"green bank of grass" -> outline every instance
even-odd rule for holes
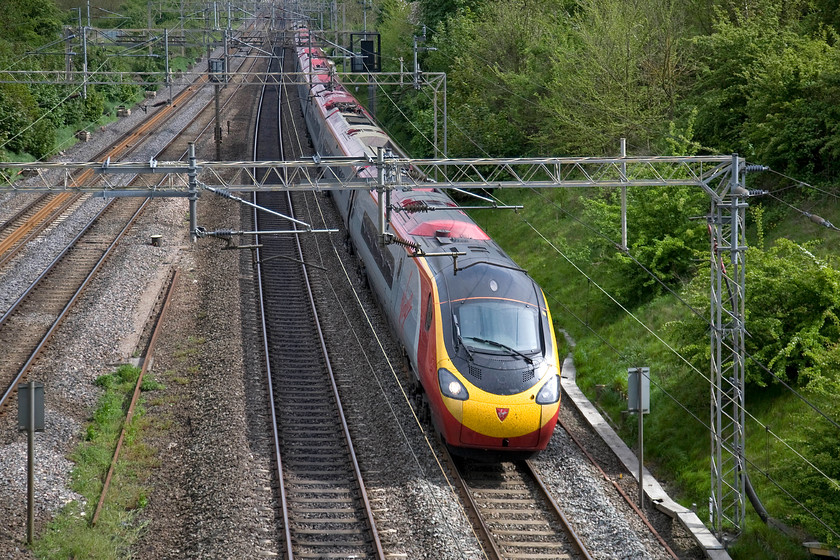
[[[645,418],[645,464],[659,478],[668,482],[674,498],[687,507],[695,506],[701,520],[709,520],[710,472],[710,396],[709,366],[693,368],[668,347],[674,345],[671,326],[693,313],[673,296],[667,295],[627,312],[601,294],[595,284],[605,284],[592,265],[588,245],[590,232],[570,216],[579,216],[581,191],[549,189],[540,192],[507,190],[494,193],[507,204],[522,204],[526,207],[516,214],[507,211],[473,212],[472,217],[524,268],[540,283],[546,293],[556,326],[570,332],[577,342],[574,354],[580,388],[609,416],[628,446],[636,446],[637,419],[621,414],[627,407],[627,368],[642,365],[651,367],[651,414]],[[806,466],[763,427],[767,426],[783,441],[800,442],[819,420],[806,404],[784,389],[776,386],[764,389],[748,388],[747,409],[755,418],[747,421],[747,450],[751,480],[770,515],[792,525],[808,523],[779,489],[763,473],[782,483],[787,491],[802,496],[799,477]],[[744,533],[730,551],[735,559],[808,558],[800,542],[763,525],[747,504],[749,514]],[[802,230],[802,218],[780,215],[780,220],[769,229],[767,241]],[[836,250],[836,239],[822,245],[817,252]],[[831,407],[833,403],[810,394],[819,406]],[[840,212],[820,214],[833,222]],[[534,232],[534,228],[551,241],[551,245]],[[619,223],[612,238],[619,239]]]
[[[156,451],[143,442],[143,434],[148,425],[145,419],[141,400],[128,427],[122,450],[97,524],[92,527],[91,523],[125,418],[140,371],[135,367],[124,365],[111,374],[100,376],[96,383],[105,390],[85,432],[85,438],[70,456],[76,465],[72,473],[72,489],[83,497],[83,503],[71,502],[59,513],[35,542],[33,549],[39,559],[60,559],[75,558],[98,559],[131,558],[130,546],[140,537],[144,527],[137,514],[148,503],[144,482],[157,464]],[[150,378],[144,378],[142,390],[152,390],[162,387]]]

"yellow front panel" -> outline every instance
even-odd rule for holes
[[[541,417],[540,411],[541,407],[533,403],[521,405],[514,405],[504,402],[505,398],[501,398],[503,404],[481,402],[471,399],[463,403],[463,425],[476,432],[491,437],[515,437],[527,434],[539,429]],[[507,408],[507,415],[503,413]]]

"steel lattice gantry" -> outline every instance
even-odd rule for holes
[[[701,187],[710,198],[711,334],[711,506],[714,530],[720,539],[725,532],[739,534],[743,526],[745,511],[744,353],[745,235],[746,200],[752,193],[744,188],[744,174],[753,169],[737,156],[649,157],[407,159],[380,152],[378,159],[318,157],[297,161],[228,162],[198,161],[192,156],[187,162],[108,162],[1,163],[0,192],[52,192],[75,191],[93,192],[103,196],[183,196],[191,198],[191,231],[196,234],[195,201],[202,189],[240,200],[236,193],[248,191],[319,191],[341,189],[389,190],[437,187],[445,189],[616,187],[663,187],[685,185]],[[78,179],[84,169],[95,170],[94,179]],[[359,171],[371,178],[358,178]]]
[[[711,424],[712,430],[711,453],[711,498],[713,529],[720,540],[724,540],[724,532],[736,536],[742,531],[745,517],[746,474],[745,463],[745,369],[744,359],[745,317],[745,252],[747,248],[745,234],[745,216],[747,205],[738,195],[719,202],[712,200],[710,212],[711,267],[710,320],[713,327],[711,331]],[[731,193],[748,194],[740,183],[739,173],[730,173]]]

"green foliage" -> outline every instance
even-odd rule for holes
[[[786,19],[782,4],[766,1],[748,17],[739,13],[730,18],[719,12],[714,34],[695,39],[698,74],[687,103],[698,109],[698,134],[704,145],[717,152],[738,152],[753,160],[790,172],[837,175],[836,159],[840,152],[840,113],[834,101],[840,94],[840,52],[836,32],[825,30],[810,35],[802,34],[799,22]]]
[[[620,190],[612,189],[601,196],[584,199],[583,221],[607,237],[593,236],[589,243],[591,260],[596,263],[596,275],[603,280],[603,286],[623,304],[633,306],[650,301],[665,291],[665,287],[677,289],[684,283],[690,281],[708,249],[708,236],[706,224],[689,218],[702,215],[708,202],[705,194],[695,187],[627,189],[627,213],[629,254],[619,251],[617,245],[620,241]],[[653,278],[645,269],[651,272],[659,281]]]
[[[152,377],[145,376],[143,381],[141,384],[141,391],[145,392],[165,389],[165,385],[151,378]]]
[[[98,503],[104,483],[125,418],[125,407],[131,398],[140,369],[125,364],[115,371],[97,378],[94,384],[104,389],[86,431],[86,438],[70,456],[76,464],[71,474],[73,490],[84,496],[84,503],[73,502],[64,508],[50,523],[33,545],[38,558],[50,559],[81,558],[99,559],[132,558],[131,546],[139,537],[145,526],[137,518],[137,511],[148,504],[147,491],[141,481],[155,461],[153,453],[138,436],[142,420],[142,409],[138,409],[127,432],[120,458],[114,473],[105,503],[96,526],[91,527],[89,522]]]
[[[764,524],[748,506],[746,524],[747,528],[745,532],[729,549],[730,557],[737,559],[760,560],[814,560],[816,557],[808,553],[801,543],[789,538],[777,530]]]
[[[84,108],[83,119],[92,122],[97,122],[103,114],[105,105],[105,96],[96,89],[91,89],[88,93],[87,97],[84,101],[83,106]]]
[[[746,380],[755,387],[763,387],[777,382],[774,376],[789,383],[822,394],[840,394],[840,274],[835,261],[818,259],[805,247],[780,238],[769,250],[751,247],[747,253],[745,310],[747,331],[746,350],[754,359],[746,363]],[[700,310],[699,315],[679,324],[677,329],[685,343],[682,350],[700,364],[707,360],[708,351],[702,341],[708,328],[708,278],[697,277],[687,293],[686,298]],[[769,374],[757,364],[766,365],[774,375]]]
[[[567,31],[557,20],[557,2],[549,0],[524,1],[489,3],[474,12],[468,11],[447,20],[444,33],[433,36],[433,44],[439,50],[428,55],[428,68],[447,72],[450,95],[450,115],[457,115],[455,130],[450,126],[450,151],[466,155],[529,155],[545,150],[546,128],[558,126],[551,107],[544,106],[543,98],[552,93],[552,80],[555,74],[551,54],[565,51]]]
[[[834,263],[816,258],[807,248],[781,238],[768,252],[752,248],[747,255],[750,266],[747,271],[747,329],[752,335],[748,341],[748,349],[760,363],[766,364],[779,377],[816,392],[827,394],[840,394],[840,275]],[[750,380],[760,385],[770,382],[769,376],[757,368],[748,367],[747,374]]]
[[[51,151],[54,140],[54,128],[50,120],[42,118],[42,113],[29,88],[22,84],[0,84],[0,149],[20,153],[27,152],[38,158],[43,157]]]
[[[541,100],[551,119],[551,125],[542,132],[544,143],[560,147],[561,153],[584,154],[615,153],[618,138],[625,137],[635,151],[649,152],[654,141],[666,133],[668,124],[673,118],[686,66],[680,45],[685,24],[682,8],[672,2],[656,0],[637,2],[586,0],[579,3],[574,13],[561,23],[569,32],[569,48],[549,53],[551,80],[548,85],[550,93]]]
[[[781,170],[798,173],[835,175],[840,169],[836,163],[840,158],[840,109],[835,101],[840,98],[840,49],[836,45],[837,37],[832,37],[835,46],[829,46],[825,36],[812,39],[783,33],[784,45],[765,53],[760,68],[754,68],[750,75],[751,88],[746,109],[745,140],[755,148],[754,159]]]
[[[804,422],[797,422],[803,427],[800,437],[808,457],[828,478],[811,469],[801,469],[799,461],[791,460],[780,466],[788,476],[788,484],[797,484],[802,486],[801,501],[834,531],[840,526],[840,448],[837,444],[837,429],[821,419],[815,422],[811,419],[813,415],[808,415]],[[840,538],[827,532],[823,526],[800,508],[790,511],[790,522],[798,526],[806,527],[812,534],[820,535],[829,546],[840,547]],[[836,418],[840,418],[840,407],[826,403],[825,409]]]
[[[426,71],[446,71],[449,91],[449,152],[459,156],[521,156],[545,154],[595,154],[615,152],[619,137],[626,137],[636,150],[649,151],[669,132],[670,123],[677,120],[676,110],[686,71],[679,39],[686,23],[679,7],[663,0],[629,3],[618,0],[607,1],[515,0],[503,2],[455,2],[456,6],[434,1],[420,5],[433,18],[441,21],[427,43],[438,51],[420,53],[420,66]],[[428,125],[431,93],[409,90],[393,96],[404,116],[414,121],[424,136],[432,137]],[[403,30],[402,40],[385,41],[386,48],[399,47],[394,54],[411,61],[410,34],[420,33],[416,28]],[[381,23],[394,26],[393,5],[405,6],[396,2],[386,3]],[[403,140],[418,133],[405,127],[392,129]],[[385,117],[385,124],[392,128],[396,118]]]
[[[491,3],[486,0],[419,0],[418,3],[420,7],[421,17],[421,23],[434,28],[450,17],[475,10],[486,4]]]
[[[127,78],[124,84],[88,86],[85,98],[79,86],[48,84],[0,84],[0,159],[12,160],[45,159],[55,152],[58,137],[63,148],[74,132],[101,120],[107,104],[132,104],[143,90],[133,79]],[[8,0],[0,13],[0,26],[5,32],[0,38],[0,68],[42,70],[64,70],[65,57],[60,54],[33,54],[41,46],[46,51],[61,51],[62,19],[69,25],[77,25],[77,20],[68,13],[61,14],[53,0]],[[123,49],[89,44],[87,53],[89,71],[134,72],[161,72],[166,64],[162,59],[151,57],[121,57]],[[121,21],[121,26],[140,28],[145,27],[150,4],[144,0],[104,0],[95,6],[129,15],[129,19]],[[113,26],[113,20],[97,20],[94,9],[92,25]],[[66,0],[63,7],[85,7],[84,1]],[[194,57],[201,49],[187,49],[187,57]],[[156,12],[165,9],[164,3],[155,3]],[[196,26],[201,23],[190,19],[188,26]],[[172,18],[170,10],[159,12]],[[77,55],[74,64],[81,65]],[[176,62],[172,68],[180,67]]]
[[[5,0],[0,11],[0,29],[4,30],[0,39],[0,43],[4,43],[33,46],[40,46],[51,41],[59,34],[61,16],[55,3],[51,0]]]

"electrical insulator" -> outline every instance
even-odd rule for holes
[[[769,170],[769,167],[761,165],[753,164],[749,164],[751,165],[746,165],[744,168],[744,173],[748,173],[755,172],[765,171]]]
[[[824,226],[830,228],[834,226],[827,220],[817,215],[813,214],[806,213],[805,215],[813,222]]]

